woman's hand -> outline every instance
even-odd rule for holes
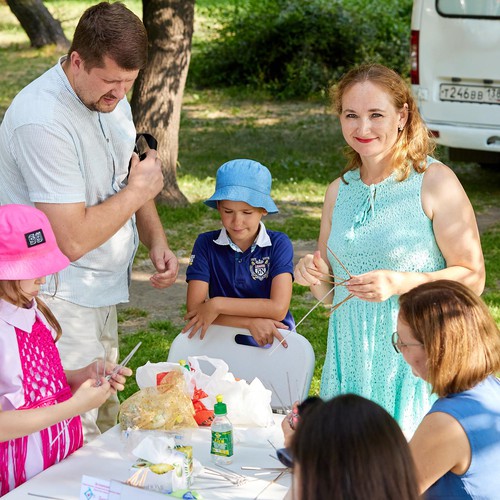
[[[392,296],[398,294],[400,285],[403,278],[403,273],[389,270],[374,270],[360,275],[354,276],[346,283],[348,291],[360,299],[370,302],[381,302],[386,300]]]
[[[329,269],[328,265],[321,256],[320,251],[319,250],[314,252],[314,254],[308,254],[301,258],[297,264],[294,271],[294,278],[296,283],[305,286],[313,286],[321,284],[321,279],[328,279]]]

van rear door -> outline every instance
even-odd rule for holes
[[[495,127],[500,127],[500,0],[428,0],[415,2],[411,28],[418,31],[419,85],[416,90],[420,111],[424,120],[429,123],[433,122],[466,124]]]

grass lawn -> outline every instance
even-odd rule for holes
[[[255,159],[268,166],[273,175],[273,195],[281,214],[266,218],[268,228],[286,232],[294,240],[315,240],[318,235],[322,202],[326,186],[337,176],[344,163],[342,155],[343,140],[338,126],[326,102],[321,100],[282,102],[275,102],[265,96],[234,90],[198,90],[191,87],[188,78],[188,87],[185,94],[181,124],[178,179],[181,189],[192,204],[184,209],[158,208],[172,247],[179,256],[188,256],[197,233],[216,227],[218,214],[203,205],[202,201],[213,192],[215,172],[222,163],[230,159],[246,157]],[[61,54],[51,48],[36,50],[30,48],[26,37],[7,7],[2,2],[0,9],[0,119],[14,96],[21,88],[52,65]],[[481,213],[498,204],[500,197],[500,170],[485,170],[475,164],[449,163],[445,149],[440,149],[437,156],[454,169],[465,188],[477,213]],[[131,362],[132,369],[145,363],[165,360],[170,343],[179,331],[166,317],[164,321],[150,323],[146,330],[121,337],[122,352],[126,353],[141,339],[143,345]],[[500,222],[482,235],[482,244],[487,266],[487,283],[484,298],[500,324]],[[318,393],[320,372],[326,349],[327,312],[319,306],[301,326],[300,332],[310,340],[316,353],[317,365],[311,392]],[[51,1],[46,4],[61,21],[70,38],[76,23],[83,9],[95,2]],[[193,52],[195,58],[197,45],[207,35],[206,22],[216,1],[198,0]],[[314,303],[309,292],[303,287],[295,285],[291,308],[296,320],[300,320]],[[136,390],[135,383],[130,383],[121,397],[126,397]],[[140,15],[140,1],[127,2],[126,3]],[[141,315],[144,311],[128,311],[132,315]],[[137,258],[143,258],[146,254],[142,248]]]

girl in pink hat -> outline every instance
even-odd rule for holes
[[[60,461],[82,446],[83,440],[80,414],[100,406],[112,393],[122,389],[126,377],[133,373],[126,367],[108,381],[96,374],[111,373],[114,365],[99,361],[81,369],[64,372],[55,342],[61,335],[61,328],[55,317],[37,296],[41,285],[45,282],[45,276],[56,273],[69,265],[69,260],[59,249],[52,229],[44,213],[33,207],[18,205],[0,206],[0,497],[43,470]]]

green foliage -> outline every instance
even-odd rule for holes
[[[281,98],[291,98],[322,94],[348,67],[365,61],[382,62],[403,73],[408,73],[408,53],[411,0],[390,0],[375,2],[364,0],[345,1],[307,0],[247,0],[230,7],[226,5],[220,11],[225,18],[217,37],[208,40],[193,56],[189,79],[197,86],[240,86],[245,85],[267,90]]]
[[[412,0],[344,0],[343,2],[356,18],[355,30],[358,43],[357,63],[369,61],[387,65],[403,75],[409,75],[409,47],[412,5]],[[354,35],[352,30],[350,36]]]
[[[354,52],[353,40],[339,35],[347,31],[352,20],[346,15],[341,5],[315,0],[249,0],[244,7],[231,8],[227,13],[227,22],[219,32],[219,38],[206,45],[201,54],[193,56],[191,72],[198,84],[211,85],[242,85],[247,84],[267,89],[284,97],[307,95],[317,92],[326,85],[331,77],[331,68],[341,67],[343,54]]]
[[[54,46],[48,46],[38,49],[31,48],[29,38],[8,6],[0,0],[0,121],[17,92],[52,66],[64,52]],[[98,2],[91,0],[45,0],[44,4],[55,19],[59,21],[67,38],[71,40],[78,21],[83,11]],[[124,3],[140,16],[142,6],[141,0],[128,0]]]

